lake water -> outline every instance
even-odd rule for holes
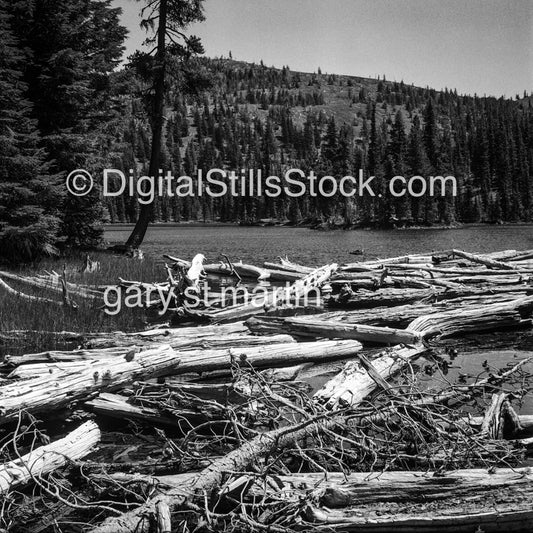
[[[318,231],[305,228],[224,226],[161,225],[150,227],[142,247],[145,253],[159,255],[166,253],[188,260],[197,253],[203,253],[209,262],[216,262],[222,253],[227,254],[232,261],[242,261],[258,265],[266,261],[275,261],[277,256],[287,256],[293,261],[312,266],[317,266],[336,261],[341,263],[364,259],[443,250],[454,248],[472,252],[489,252],[510,249],[533,249],[533,225],[499,226],[469,226],[453,229],[419,229],[380,231],[374,230]],[[125,242],[132,229],[130,225],[107,226],[104,238],[112,244]],[[349,254],[355,250],[364,250],[365,254],[362,258]]]

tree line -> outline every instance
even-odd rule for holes
[[[212,78],[212,88],[200,95],[185,96],[179,91],[170,90],[166,102],[166,121],[161,166],[176,176],[196,176],[199,169],[219,168],[229,170],[260,169],[263,175],[283,176],[290,167],[341,178],[345,175],[357,176],[359,168],[367,175],[375,175],[375,193],[386,190],[393,176],[456,176],[458,196],[430,197],[344,197],[340,194],[327,198],[258,197],[188,198],[159,197],[152,207],[152,221],[164,222],[196,220],[252,223],[266,219],[298,223],[313,223],[347,227],[363,226],[380,227],[478,222],[532,221],[533,179],[532,106],[530,97],[511,99],[460,95],[455,91],[438,91],[397,82],[342,76],[292,72],[288,67],[277,69],[260,64],[247,64],[223,58],[206,59],[199,62]],[[139,109],[132,94],[130,115],[126,117],[122,153],[116,159],[116,168],[142,175],[146,173],[149,156],[149,125],[140,118]],[[107,200],[109,219],[114,222],[134,222],[138,212],[136,197],[123,196]],[[120,76],[134,76],[126,69]]]

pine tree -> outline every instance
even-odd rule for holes
[[[94,174],[100,173],[104,165],[110,138],[106,131],[111,116],[119,116],[112,110],[109,89],[109,75],[119,62],[123,51],[122,44],[127,31],[119,24],[119,9],[110,7],[111,0],[20,0],[12,5],[12,10],[20,44],[32,51],[31,64],[25,73],[25,80],[28,84],[28,95],[33,104],[33,114],[36,118],[43,145],[49,154],[52,171],[66,175],[76,169],[83,168]],[[61,209],[63,213],[62,232],[70,245],[95,245],[102,235],[99,226],[103,212],[97,186],[89,195],[82,197],[67,194]]]
[[[51,175],[45,161],[45,152],[38,147],[38,137],[35,121],[30,118],[31,103],[26,98],[27,86],[22,80],[24,66],[28,60],[20,50],[20,46],[12,32],[12,18],[9,14],[5,0],[0,0],[0,258],[15,262],[36,260],[43,255],[57,253],[56,247],[59,224],[58,212],[55,206],[60,204],[61,192],[56,176]]]
[[[156,176],[161,166],[161,151],[163,134],[167,73],[172,70],[181,77],[181,89],[186,93],[196,94],[208,85],[208,79],[200,73],[186,67],[183,62],[198,54],[203,54],[204,50],[199,39],[194,36],[186,37],[182,30],[193,23],[204,19],[202,5],[204,0],[152,0],[143,10],[143,19],[141,24],[144,28],[153,30],[157,26],[155,36],[150,40],[155,46],[155,58],[148,54],[138,54],[137,64],[142,66],[148,64],[148,76],[151,83],[151,90],[146,96],[152,130],[152,137],[149,176]],[[145,203],[141,208],[137,222],[126,243],[127,247],[138,248],[142,242],[153,214],[153,206]]]

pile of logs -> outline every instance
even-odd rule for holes
[[[515,411],[529,394],[533,354],[526,353],[501,369],[486,361],[475,377],[462,374],[456,383],[444,378],[464,336],[499,331],[503,337],[533,330],[533,252],[507,251],[483,255],[451,250],[314,268],[282,260],[257,267],[228,259],[208,266],[166,255],[168,281],[158,285],[168,291],[178,286],[200,286],[218,275],[240,285],[268,284],[263,306],[244,301],[225,308],[218,304],[199,310],[188,309],[185,295],[171,312],[189,321],[190,326],[172,327],[165,323],[144,331],[63,335],[75,339],[78,349],[7,356],[0,367],[0,529],[7,531],[83,531],[101,533],[196,531],[360,531],[527,531],[533,521],[533,474],[524,462],[533,450],[533,416]],[[27,278],[0,271],[1,278],[82,298],[99,299],[103,289],[74,286],[55,273]],[[427,383],[427,368],[437,369],[442,379]],[[310,290],[320,295],[305,307],[300,303]],[[122,284],[150,288],[150,284],[120,280]],[[281,295],[275,291],[280,283],[288,283]]]

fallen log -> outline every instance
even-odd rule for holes
[[[128,398],[120,395],[107,393],[102,393],[96,398],[84,404],[98,414],[120,419],[124,420],[129,419],[143,422],[153,424],[167,425],[175,427],[179,424],[176,418],[166,415],[158,409],[147,407],[142,407],[128,403]]]
[[[111,392],[135,381],[170,374],[180,365],[180,359],[169,345],[163,345],[134,354],[132,358],[121,358],[102,361],[84,361],[81,368],[78,363],[54,363],[59,370],[52,374],[46,369],[36,377],[22,381],[14,380],[0,387],[0,425],[16,418],[21,410],[32,413],[45,412],[60,408],[78,400],[85,399],[98,392]],[[69,372],[68,365],[74,365]]]
[[[319,390],[315,393],[314,398],[318,403],[325,405],[329,410],[342,406],[351,406],[358,405],[376,386],[376,382],[360,360],[355,359],[347,362],[343,370],[329,381]],[[386,380],[403,368],[412,360],[428,350],[422,343],[414,346],[407,346],[399,345],[381,352],[371,363],[372,367],[382,378]]]
[[[318,288],[327,281],[337,268],[337,264],[334,263],[320,268],[313,271],[304,277],[294,282],[291,286],[274,291],[274,293],[265,295],[253,295],[252,302],[237,305],[212,312],[197,313],[199,317],[207,318],[213,322],[219,323],[248,318],[255,315],[264,313],[264,309],[272,309],[290,302],[295,302],[297,306],[302,299],[307,303],[310,293],[314,290],[318,291]]]
[[[454,256],[458,256],[473,262],[476,263],[482,264],[488,267],[503,270],[519,270],[516,266],[505,262],[490,258],[486,256],[477,255],[469,253],[454,249],[452,252]]]
[[[20,381],[15,380],[0,387],[0,424],[15,418],[20,410],[32,412],[50,411],[100,392],[112,392],[133,382],[171,374],[201,373],[216,370],[223,370],[227,373],[231,372],[232,365],[251,365],[258,368],[269,366],[285,366],[312,361],[316,362],[351,357],[363,348],[358,341],[326,341],[311,343],[294,343],[223,350],[201,350],[185,352],[175,352],[169,345],[163,345],[156,348],[133,354],[129,362],[126,357],[110,360],[100,361],[94,360],[75,362],[28,365],[21,366],[18,370],[37,377]]]
[[[348,474],[336,472],[295,474],[279,476],[275,480],[268,478],[255,480],[246,496],[250,498],[273,497],[296,501],[312,493],[315,500],[322,506],[330,508],[370,505],[378,505],[384,502],[392,502],[414,504],[421,502],[467,498],[481,502],[486,498],[486,490],[504,489],[520,496],[533,497],[533,472],[531,468],[500,468],[490,472],[486,469],[474,469],[454,470],[442,473],[415,471],[356,472]],[[166,483],[177,483],[182,476],[163,477]]]
[[[41,303],[57,305],[63,305],[63,302],[43,297],[39,297],[34,295],[30,295],[14,289],[4,281],[0,277],[0,288],[2,288],[10,294],[24,300],[34,303]]]
[[[441,337],[462,333],[492,330],[510,327],[523,327],[532,323],[533,297],[525,297],[503,303],[498,303],[471,309],[448,311],[422,316],[416,319],[407,327],[411,330],[423,333],[426,338],[437,335]]]
[[[319,321],[314,318],[286,318],[277,323],[282,329],[282,330],[297,336],[304,336],[316,338],[327,338],[332,339],[337,338],[348,339],[352,339],[365,342],[388,344],[413,344],[419,341],[422,337],[421,333],[405,330],[355,324],[349,324],[338,321],[327,321],[323,320]]]
[[[62,284],[60,275],[55,273],[45,277],[46,278],[31,276],[23,276],[5,271],[0,271],[0,276],[23,284],[41,289],[45,289],[62,294],[64,290]],[[79,286],[75,284],[65,282],[67,288],[70,293],[78,297],[86,299],[93,300],[101,297],[100,292],[83,286]]]
[[[124,343],[123,347],[98,348],[64,351],[50,351],[19,356],[6,356],[3,363],[9,367],[39,363],[67,362],[110,359],[127,355],[133,351],[137,352],[142,348],[147,348],[161,343],[145,337],[144,339],[132,338],[130,343]],[[168,337],[164,339],[169,346],[176,350],[193,350],[201,347],[207,349],[223,349],[241,347],[294,343],[293,337],[287,334],[273,335],[269,336],[231,335],[221,337],[215,336],[201,337]],[[19,372],[12,373],[10,377],[29,377],[24,369],[19,369]]]
[[[0,494],[6,494],[16,486],[30,482],[34,478],[39,478],[67,465],[72,461],[78,460],[89,454],[99,441],[101,436],[98,426],[92,421],[88,421],[62,439],[38,448],[15,460],[7,462],[0,466]]]
[[[221,458],[216,460],[207,468],[200,472],[189,481],[183,483],[180,487],[171,489],[149,500],[134,510],[106,520],[100,525],[93,529],[91,533],[129,533],[133,531],[140,533],[148,533],[151,526],[149,517],[154,515],[157,503],[161,501],[167,504],[172,512],[182,509],[194,501],[196,494],[210,494],[216,487],[220,486],[226,472],[235,472],[244,471],[251,464],[258,461],[273,450],[279,451],[307,437],[313,436],[326,428],[331,428],[343,420],[343,417],[320,414],[299,424],[262,433]],[[376,383],[367,375],[367,380],[360,380],[364,388],[359,394],[359,402],[376,387]],[[379,369],[383,371],[385,376],[389,375],[390,365],[380,365]],[[423,346],[416,349],[423,350]],[[356,406],[354,401],[351,406]]]
[[[533,518],[533,513],[528,506],[528,502],[524,502],[518,510],[516,505],[507,505],[505,509],[489,510],[485,512],[458,513],[456,507],[450,510],[448,515],[438,515],[427,510],[415,512],[398,516],[398,513],[384,513],[363,517],[355,516],[352,508],[346,512],[337,510],[319,509],[311,505],[307,506],[305,516],[309,522],[308,527],[312,527],[313,531],[319,532],[370,533],[392,533],[396,532],[409,533],[469,533],[482,531],[484,533],[528,532]]]

